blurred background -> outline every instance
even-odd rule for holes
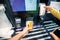
[[[8,20],[6,20],[6,18],[5,19],[6,21],[9,22],[9,25],[13,26],[11,27],[14,30],[14,34],[11,34],[13,36],[20,32],[20,31],[22,31],[23,28],[26,26],[26,22],[27,20],[32,20],[34,22],[34,27],[33,27],[33,30],[29,32],[29,34],[27,34],[27,36],[24,37],[24,38],[22,38],[22,40],[53,40],[53,38],[50,36],[49,32],[53,31],[53,29],[60,27],[60,20],[57,19],[57,18],[55,18],[50,12],[45,10],[44,6],[52,6],[54,8],[59,11],[60,10],[60,0],[0,0],[0,7],[1,9],[0,9],[0,14],[2,10],[3,14],[7,14],[5,15],[7,17]],[[4,8],[1,8],[2,5],[4,6]],[[1,39],[4,39],[5,40],[6,38],[3,38],[1,37]],[[10,26],[9,27],[8,29],[10,28]],[[1,16],[2,14],[0,15]],[[3,18],[3,16],[2,17]],[[3,28],[5,28],[3,27]],[[9,20],[9,21],[8,20]],[[4,25],[4,24],[3,24]]]

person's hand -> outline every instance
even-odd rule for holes
[[[51,10],[49,9],[53,8],[49,6],[45,6],[44,8],[49,11]]]
[[[50,33],[51,35],[54,39],[55,40],[60,40],[60,38],[59,38],[52,32]]]
[[[28,26],[27,26],[23,29],[22,34],[23,32],[23,38],[27,33],[28,35],[29,30]]]

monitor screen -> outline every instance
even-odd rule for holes
[[[24,11],[36,11],[37,9],[37,0],[10,0],[11,5],[13,12]]]

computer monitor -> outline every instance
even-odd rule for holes
[[[37,17],[38,11],[38,5],[37,7],[38,3],[38,0],[10,0],[11,7],[14,14],[17,13],[21,18],[22,20],[21,24],[26,24],[24,23],[26,18],[30,17],[34,17],[36,15]],[[14,15],[14,16],[15,16],[16,15]]]
[[[36,11],[37,9],[37,0],[10,0],[10,2],[13,12],[17,12],[24,11]]]

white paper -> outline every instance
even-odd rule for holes
[[[46,15],[45,14],[45,7],[44,9],[45,3],[41,3],[39,4],[40,8],[40,12],[39,15],[42,16]]]

